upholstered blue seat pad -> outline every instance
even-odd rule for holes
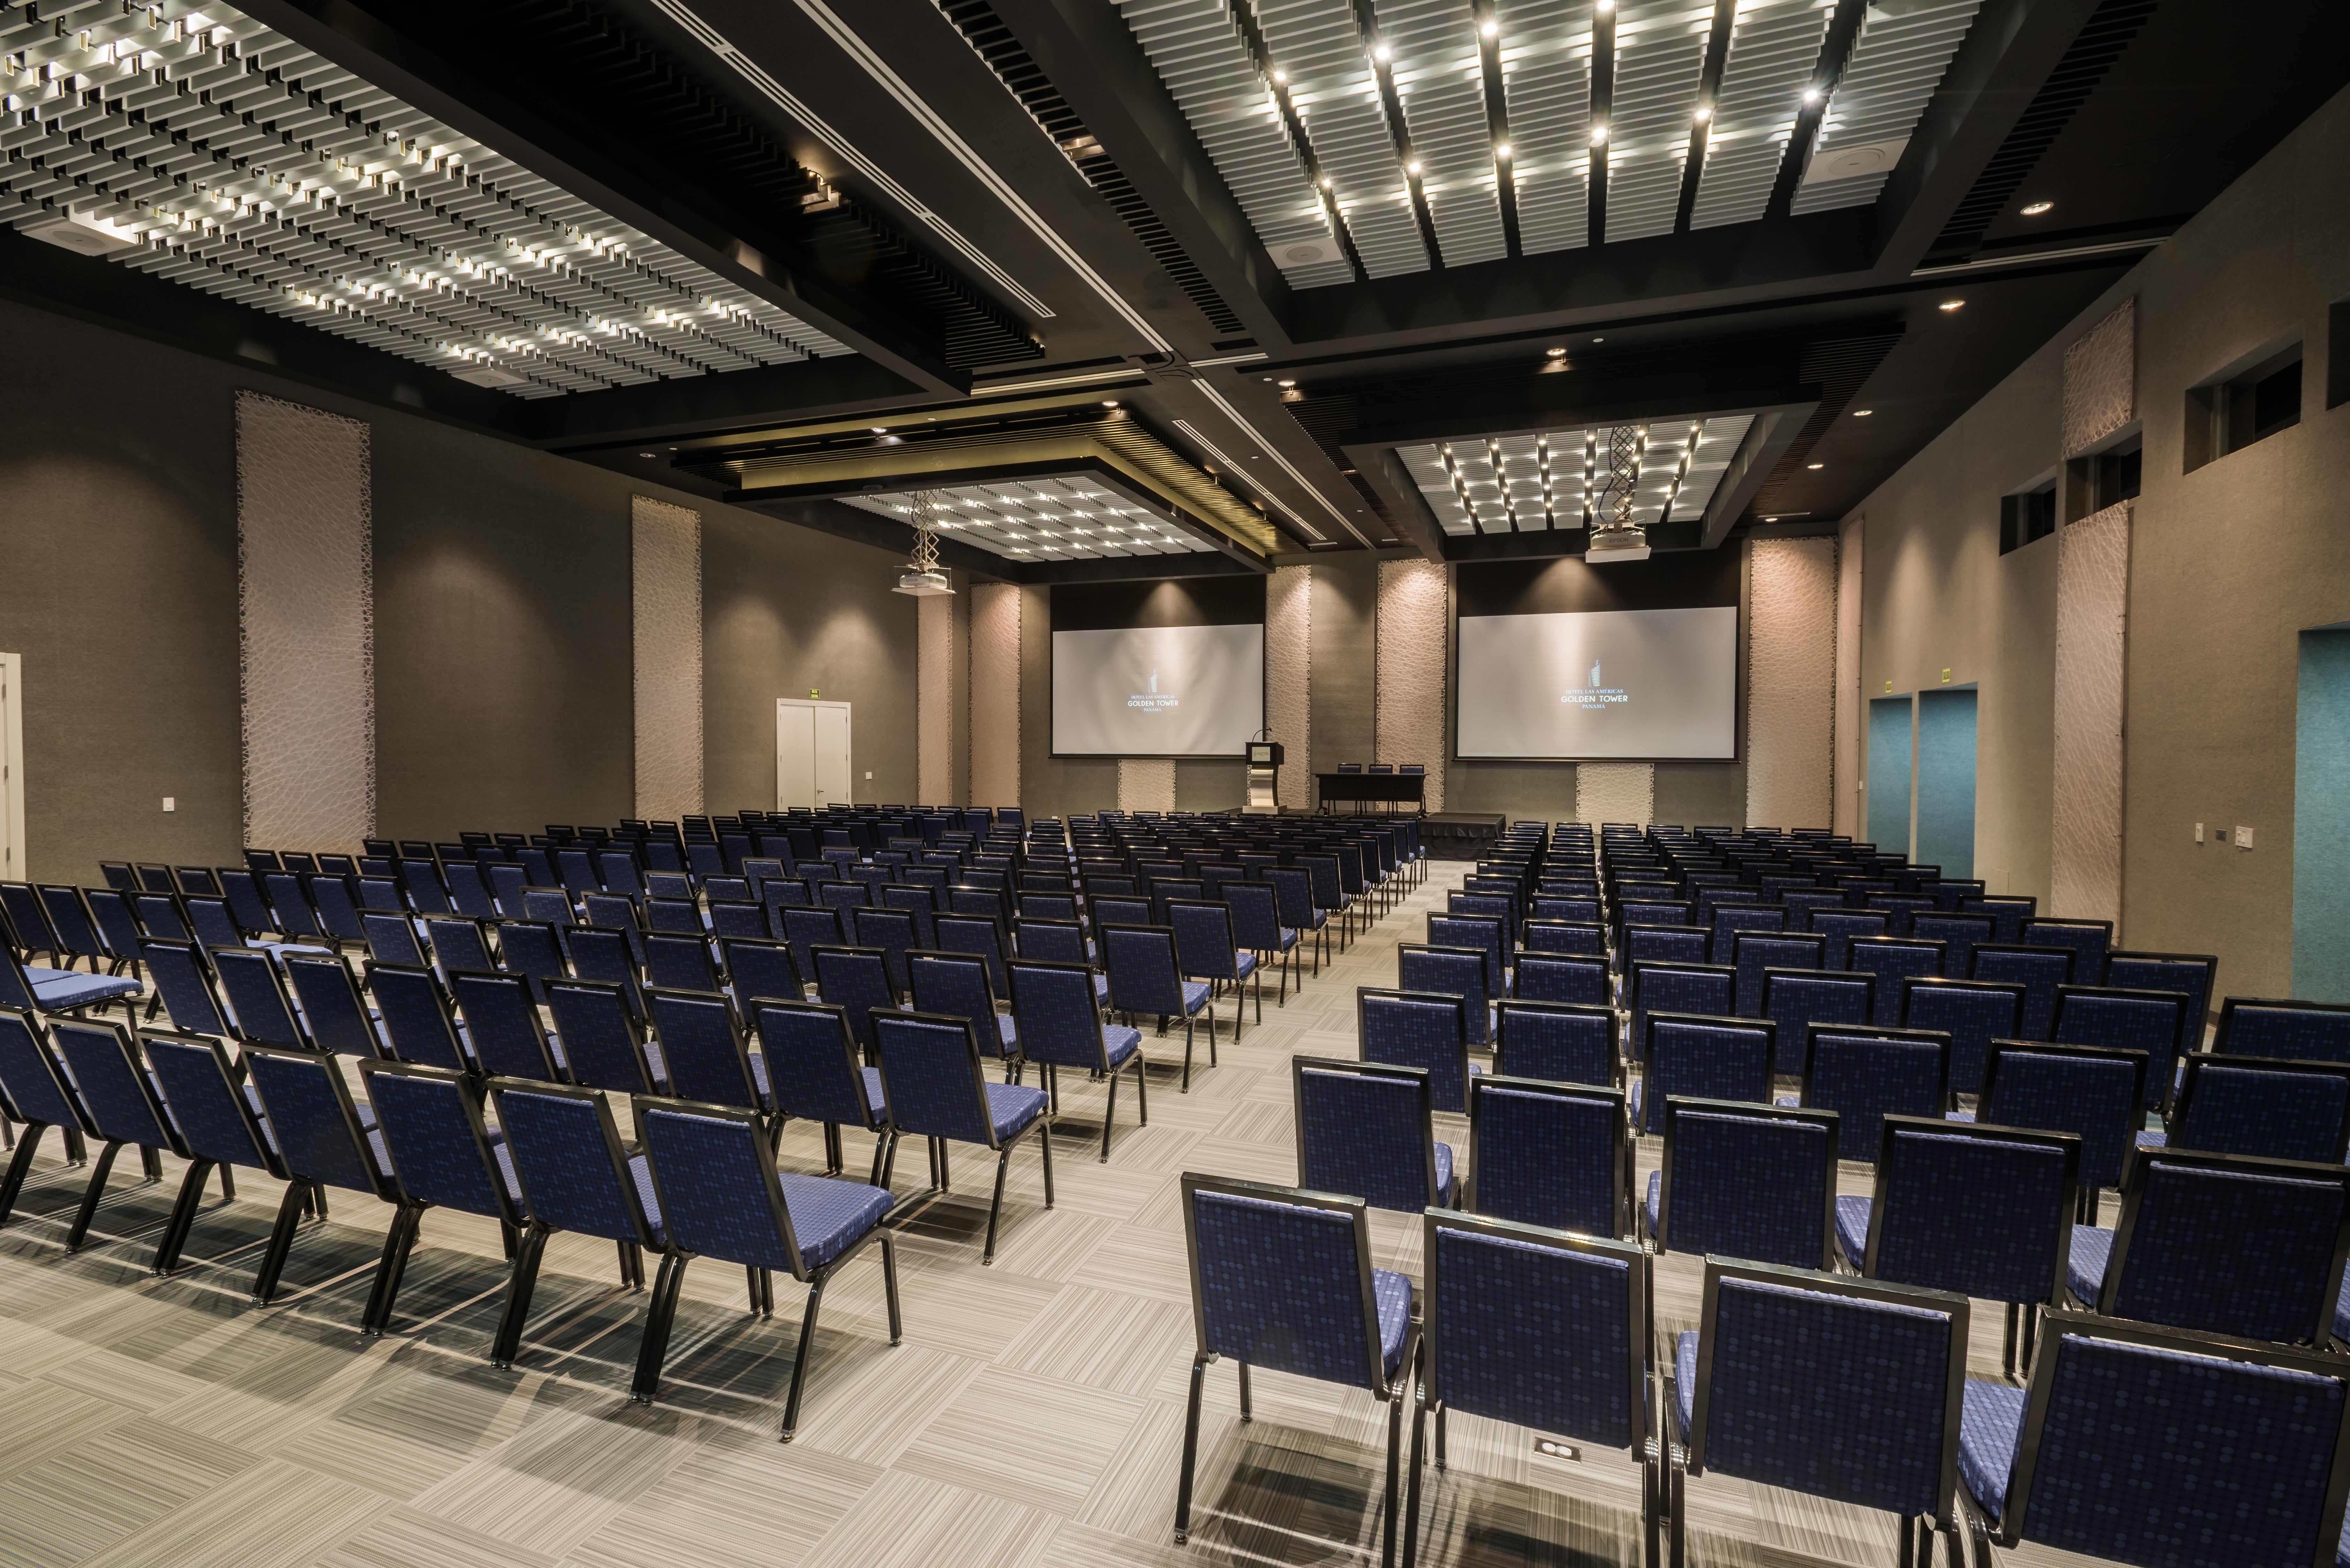
[[[1409,1324],[1412,1288],[1408,1276],[1375,1268],[1372,1272],[1375,1301],[1380,1334],[1383,1366],[1391,1378],[1399,1369]],[[1440,1143],[1440,1176],[1449,1166],[1449,1151]]]
[[[1122,1025],[1106,1025],[1102,1031],[1105,1055],[1109,1065],[1114,1068],[1123,1065],[1140,1047],[1142,1038],[1139,1031]]]
[[[1236,977],[1245,978],[1253,972],[1257,967],[1257,958],[1253,952],[1243,950],[1235,951],[1234,958]]]
[[[840,1179],[778,1173],[782,1190],[805,1266],[819,1269],[834,1260],[873,1228],[895,1202],[892,1194],[882,1189]]]
[[[1048,1097],[1045,1090],[1029,1086],[992,1083],[984,1085],[992,1124],[998,1142],[1014,1136],[1030,1125],[1045,1107]]]
[[[1675,1357],[1675,1415],[1681,1441],[1687,1444],[1693,1426],[1697,1366],[1700,1334],[1696,1331],[1685,1331],[1677,1337]],[[1652,1174],[1651,1226],[1654,1222],[1653,1195],[1656,1189],[1656,1183]]]
[[[1449,1144],[1439,1141],[1433,1145],[1437,1185],[1440,1202],[1450,1205],[1453,1198],[1454,1155]]]
[[[1847,1258],[1858,1268],[1865,1261],[1866,1239],[1871,1218],[1872,1199],[1866,1197],[1838,1196],[1835,1204],[1835,1232]]]
[[[640,1154],[629,1158],[629,1171],[641,1207],[656,1242],[667,1245],[667,1237],[647,1156]]]
[[[1991,1521],[2002,1516],[2008,1488],[2030,1395],[2025,1388],[1969,1379],[1963,1388],[1959,1463],[1962,1482]]]
[[[880,1071],[873,1067],[862,1067],[860,1071],[866,1102],[868,1107],[878,1116],[886,1109],[886,1100]]]
[[[36,1002],[45,1009],[65,1010],[120,997],[139,994],[142,988],[140,981],[123,977],[105,976],[26,965],[25,971]]]
[[[2343,1286],[2337,1296],[2333,1321],[2334,1332],[2337,1340],[2350,1342],[2350,1272],[2345,1272]]]
[[[1662,1172],[1661,1168],[1650,1172],[1645,1199],[1645,1209],[1649,1234],[1657,1234],[1660,1220]]]
[[[2077,1299],[2095,1311],[2106,1272],[2116,1232],[2110,1230],[2075,1225],[2072,1228],[2066,1268],[2067,1286]]]
[[[1211,985],[1204,981],[1183,981],[1181,987],[1186,1017],[1197,1012],[1208,1003]]]

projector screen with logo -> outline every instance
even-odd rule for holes
[[[1461,617],[1458,622],[1459,677],[1456,751],[1463,758],[1555,759],[1728,759],[1735,756],[1738,610],[1733,605],[1714,607]]]
[[[1053,751],[1060,755],[1210,756],[1237,759],[1263,725],[1263,627],[1258,623],[1053,631]]]

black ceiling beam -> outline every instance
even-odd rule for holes
[[[1810,99],[1801,104],[1766,206],[1766,219],[1785,219],[1810,162],[1812,150],[1841,76],[1849,61],[1867,8],[1866,0],[1839,0],[1823,38],[1821,49],[1805,88]]]
[[[658,440],[699,439],[775,423],[795,415],[830,419],[862,413],[890,412],[935,402],[920,387],[861,356],[829,358],[699,377],[675,379],[525,402],[517,433],[554,452],[580,455]]]
[[[1500,36],[1486,36],[1486,26],[1499,26],[1494,0],[1472,0],[1471,17],[1478,29],[1481,80],[1489,140],[1496,150],[1512,144]],[[1512,159],[1502,159],[1496,154],[1496,192],[1507,253],[1512,257],[1521,256],[1523,250]]]
[[[1366,54],[1391,146],[1430,268],[1440,268],[1445,265],[1424,185],[1416,169],[1417,157],[1390,61],[1378,58],[1380,36],[1374,0],[1349,0],[1359,43]]]
[[[430,21],[422,8],[379,0],[250,0],[239,8],[304,47],[504,155],[567,192],[655,237],[681,254],[820,329],[933,395],[959,395],[969,378],[950,365],[941,346],[906,334],[885,299],[858,296],[837,284],[772,220],[754,241],[712,195],[695,201],[689,170],[651,171],[629,166],[625,129],[592,119],[592,106],[564,100],[562,83],[536,81],[525,60],[515,76],[531,102],[408,30]]]
[[[1613,149],[1612,101],[1616,57],[1617,10],[1611,5],[1602,12],[1595,5],[1592,24],[1592,48],[1587,124],[1606,132],[1607,140],[1591,144],[1587,193],[1587,247],[1594,251],[1604,243],[1607,210],[1607,192]]]
[[[1696,112],[1703,117],[1692,124],[1674,226],[1675,234],[1687,234],[1691,226],[1694,207],[1704,169],[1713,119],[1736,14],[1736,0],[1717,0],[1702,62]]]

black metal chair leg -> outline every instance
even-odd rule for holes
[[[1685,1490],[1686,1474],[1679,1465],[1668,1459],[1669,1470],[1666,1479],[1669,1490],[1669,1568],[1685,1568],[1687,1557]]]
[[[885,1290],[890,1332],[890,1345],[898,1345],[903,1338],[894,1238],[885,1232],[879,1237],[885,1282]]]
[[[549,1230],[534,1221],[523,1234],[510,1276],[505,1303],[491,1353],[492,1365],[501,1370],[510,1368],[517,1354]]]
[[[323,1185],[312,1184],[309,1189],[309,1199],[315,1217],[323,1221],[329,1217],[328,1192]]]
[[[190,1165],[171,1213],[160,1237],[151,1268],[152,1273],[164,1276],[175,1269],[213,1163],[200,1158]]]
[[[88,1157],[86,1137],[77,1127],[64,1127],[63,1131],[65,1158],[68,1163],[78,1166],[87,1163]]]
[[[83,1242],[101,1197],[113,1164],[123,1145],[110,1140],[105,1143],[65,1242],[66,1251],[69,1253],[78,1251]]]
[[[1191,1378],[1179,1494],[1173,1533],[1175,1543],[1181,1544],[1188,1542],[1191,1507],[1194,1486],[1199,1430],[1204,1388],[1204,1376],[1208,1357],[1203,1355],[1195,1358]]]
[[[1407,1467],[1406,1497],[1401,1548],[1402,1568],[1416,1568],[1423,1466],[1424,1429],[1427,1412],[1424,1388],[1415,1396],[1409,1462]]]
[[[1439,1405],[1434,1417],[1435,1431],[1434,1456],[1435,1467],[1440,1471],[1447,1469],[1449,1461],[1447,1407]]]
[[[807,1365],[811,1358],[814,1332],[816,1324],[822,1292],[827,1276],[820,1272],[811,1282],[804,1315],[803,1326],[794,1359],[792,1378],[781,1429],[781,1440],[787,1443],[792,1439],[796,1426]]]
[[[1188,1020],[1185,1042],[1183,1068],[1180,1092],[1188,1094],[1189,1080],[1191,1075],[1193,1039],[1191,1027]]]
[[[1107,1163],[1109,1154],[1114,1120],[1118,1077],[1117,1072],[1112,1072],[1108,1076],[1099,1163]]]
[[[871,1169],[868,1185],[886,1187],[887,1183],[884,1172],[885,1159],[894,1147],[893,1136],[886,1131],[877,1136]]]
[[[1244,1362],[1235,1362],[1237,1375],[1241,1419],[1243,1425],[1253,1423],[1253,1395],[1249,1365]]]
[[[24,1134],[17,1143],[4,1177],[0,1177],[0,1224],[4,1224],[12,1213],[43,1136],[48,1128],[47,1124],[34,1122],[27,1124]]]
[[[1051,1143],[1049,1127],[1040,1124],[1035,1130],[1041,1151],[1045,1200],[1045,1207],[1049,1212],[1055,1206],[1055,1194]]]
[[[266,1305],[274,1293],[290,1249],[291,1242],[307,1202],[307,1183],[296,1179],[288,1183],[255,1280],[251,1299],[255,1305]]]
[[[1147,1076],[1144,1062],[1139,1048],[1132,1063],[1137,1078],[1138,1126],[1148,1126],[1147,1088]]]
[[[420,1229],[420,1210],[403,1203],[396,1210],[379,1264],[371,1294],[363,1315],[362,1334],[369,1337],[379,1337],[387,1331],[406,1263]]]
[[[663,1254],[648,1306],[638,1361],[630,1392],[632,1400],[647,1405],[655,1401],[686,1260],[685,1256],[674,1251]]]
[[[1404,1385],[1399,1384],[1388,1400],[1389,1407],[1386,1486],[1383,1507],[1383,1542],[1381,1558],[1383,1568],[1394,1568],[1397,1554],[1401,1483],[1400,1469]]]
[[[160,1183],[163,1178],[160,1151],[152,1147],[139,1145],[143,1177],[149,1183]]]
[[[220,1183],[223,1200],[234,1200],[236,1196],[232,1167],[226,1164],[222,1164],[216,1167]]]
[[[983,1259],[983,1265],[992,1265],[996,1241],[1001,1207],[1007,1172],[1011,1146],[1007,1143],[1000,1151],[993,1199],[991,1205]]]

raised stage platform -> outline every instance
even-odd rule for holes
[[[1501,814],[1441,812],[1429,814],[1419,819],[1419,831],[1431,857],[1440,859],[1475,860],[1500,836],[1507,819]]]

